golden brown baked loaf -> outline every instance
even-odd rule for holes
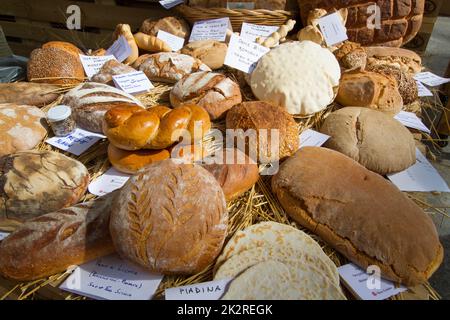
[[[140,32],[153,36],[157,36],[159,31],[161,30],[185,39],[189,38],[190,30],[189,26],[185,20],[175,17],[169,16],[171,17],[165,17],[158,20],[148,19],[143,22],[141,27]]]
[[[299,148],[299,136],[298,127],[292,116],[282,108],[262,101],[254,101],[250,102],[244,102],[232,108],[228,113],[226,119],[226,128],[235,130],[234,133],[237,138],[237,144],[238,148],[246,148],[245,152],[253,159],[261,163],[268,163],[280,160],[290,156]],[[271,130],[277,130],[278,134],[278,140],[276,134],[272,133]]]
[[[106,84],[113,85],[113,76],[135,72],[137,71],[135,69],[125,64],[121,63],[114,59],[106,62],[97,74],[92,77],[91,80],[93,82],[97,82]]]
[[[13,103],[25,105],[29,105],[39,107],[49,104],[56,100],[60,96],[56,91],[60,90],[60,87],[55,85],[35,83],[25,82],[18,82],[16,83],[0,83],[0,103]]]
[[[111,143],[117,147],[126,150],[151,149],[164,149],[179,141],[185,134],[189,134],[190,141],[184,141],[184,143],[189,143],[201,140],[211,127],[211,123],[208,115],[204,109],[195,105],[184,105],[173,110],[164,106],[155,106],[145,110],[139,107],[126,106],[113,108],[106,113],[103,125],[103,131]]]
[[[238,83],[234,82],[223,74],[208,72],[197,72],[185,77],[174,86],[170,93],[170,99],[171,103],[174,107],[187,103],[194,103],[206,109],[212,120],[219,119],[225,115],[228,110],[238,103],[242,102],[242,97]]]
[[[272,180],[272,189],[285,210],[294,220],[315,233],[350,260],[365,269],[370,265],[376,265],[380,267],[383,277],[411,286],[425,282],[439,266],[443,258],[443,252],[434,223],[428,215],[394,185],[381,176],[366,169],[353,160],[333,150],[315,147],[304,147],[282,164],[278,173]]]
[[[47,277],[65,271],[72,265],[79,265],[102,256],[111,254],[114,250],[109,231],[109,221],[112,199],[112,194],[89,202],[47,214],[28,221],[17,230],[0,243],[0,274],[5,277],[21,281],[30,281]]]
[[[116,250],[123,257],[142,266],[151,271],[166,274],[194,274],[201,271],[215,260],[221,249],[227,232],[228,215],[225,198],[220,186],[211,174],[199,166],[191,164],[177,164],[174,160],[168,159],[149,166],[147,170],[131,178],[120,191],[114,200],[111,216],[110,230]]]
[[[333,53],[337,59],[342,69],[356,69],[358,68],[363,70],[366,68],[367,60],[367,54],[364,48],[360,44],[348,41],[347,40],[344,44],[335,51]]]
[[[213,70],[223,67],[224,62],[228,47],[227,48],[227,44],[218,41],[212,40],[202,40],[198,41],[191,42],[183,47],[180,52],[191,56],[202,61],[206,65]]]
[[[373,47],[366,47],[365,50],[367,54],[368,58],[367,66],[382,65],[391,65],[401,69],[402,71],[414,74],[422,71],[422,64],[421,57],[416,53],[410,50],[399,48]]]
[[[73,54],[73,56],[78,58],[79,56],[79,54],[83,54],[83,52],[77,47],[71,43],[67,42],[59,41],[51,41],[42,45],[42,48],[51,48],[49,47],[57,48],[61,49],[69,53]]]
[[[117,40],[120,36],[123,36],[127,41],[131,49],[131,53],[129,57],[123,62],[128,65],[129,65],[134,63],[139,56],[139,49],[135,39],[131,31],[131,29],[130,25],[126,24],[118,24],[113,34],[113,40]]]
[[[169,44],[155,36],[144,34],[146,33],[139,32],[134,35],[134,39],[139,49],[149,52],[168,52],[172,51],[172,50]]]

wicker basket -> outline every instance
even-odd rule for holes
[[[177,12],[181,15],[191,24],[197,21],[220,18],[229,17],[234,31],[239,31],[241,28],[243,22],[244,22],[262,25],[280,25],[285,24],[288,20],[296,17],[298,12],[292,12],[281,10],[270,10],[260,9],[256,10],[238,9],[216,8],[210,8],[190,7],[187,5],[181,5],[176,7]]]

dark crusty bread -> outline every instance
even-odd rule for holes
[[[29,281],[46,277],[65,271],[70,265],[78,265],[99,257],[109,254],[114,251],[109,231],[109,221],[112,199],[111,194],[90,202],[81,204],[44,215],[28,221],[0,243],[0,274],[5,277],[22,281]]]
[[[353,160],[333,150],[315,147],[305,147],[283,163],[278,173],[272,180],[272,188],[284,209],[294,220],[315,233],[354,263],[364,268],[373,265],[379,266],[384,277],[411,286],[425,282],[439,266],[443,258],[443,249],[433,222],[418,206],[389,181],[363,167]]]

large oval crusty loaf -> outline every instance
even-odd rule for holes
[[[113,246],[109,232],[109,221],[112,199],[112,194],[104,197],[85,203],[44,215],[28,221],[0,243],[0,274],[8,278],[23,281],[29,281],[46,277],[65,271],[70,265],[78,265],[113,252]]]
[[[306,147],[301,149],[292,157],[282,164],[278,173],[272,180],[272,189],[288,214],[299,223],[314,232],[350,260],[365,269],[370,265],[379,265],[383,276],[394,281],[410,286],[425,282],[439,266],[443,258],[443,249],[433,222],[419,207],[395,186],[381,176],[366,169],[353,160],[333,150],[315,147]]]
[[[159,272],[165,274],[194,274],[204,269],[216,258],[221,249],[226,236],[228,216],[224,194],[219,184],[211,174],[199,166],[191,164],[177,164],[174,160],[168,159],[149,166],[145,171],[131,178],[115,198],[111,218],[110,229],[116,250],[122,256],[154,272]]]
[[[55,85],[35,83],[23,82],[17,82],[15,83],[0,83],[0,103],[12,103],[28,105],[39,107],[49,104],[56,100],[60,96],[56,92],[61,89],[59,86]]]

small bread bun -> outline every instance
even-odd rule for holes
[[[130,174],[134,174],[145,167],[153,163],[164,160],[170,158],[170,153],[167,149],[157,150],[141,150],[133,151],[123,150],[118,148],[111,144],[109,144],[108,149],[108,156],[109,160],[113,167],[119,171]]]

